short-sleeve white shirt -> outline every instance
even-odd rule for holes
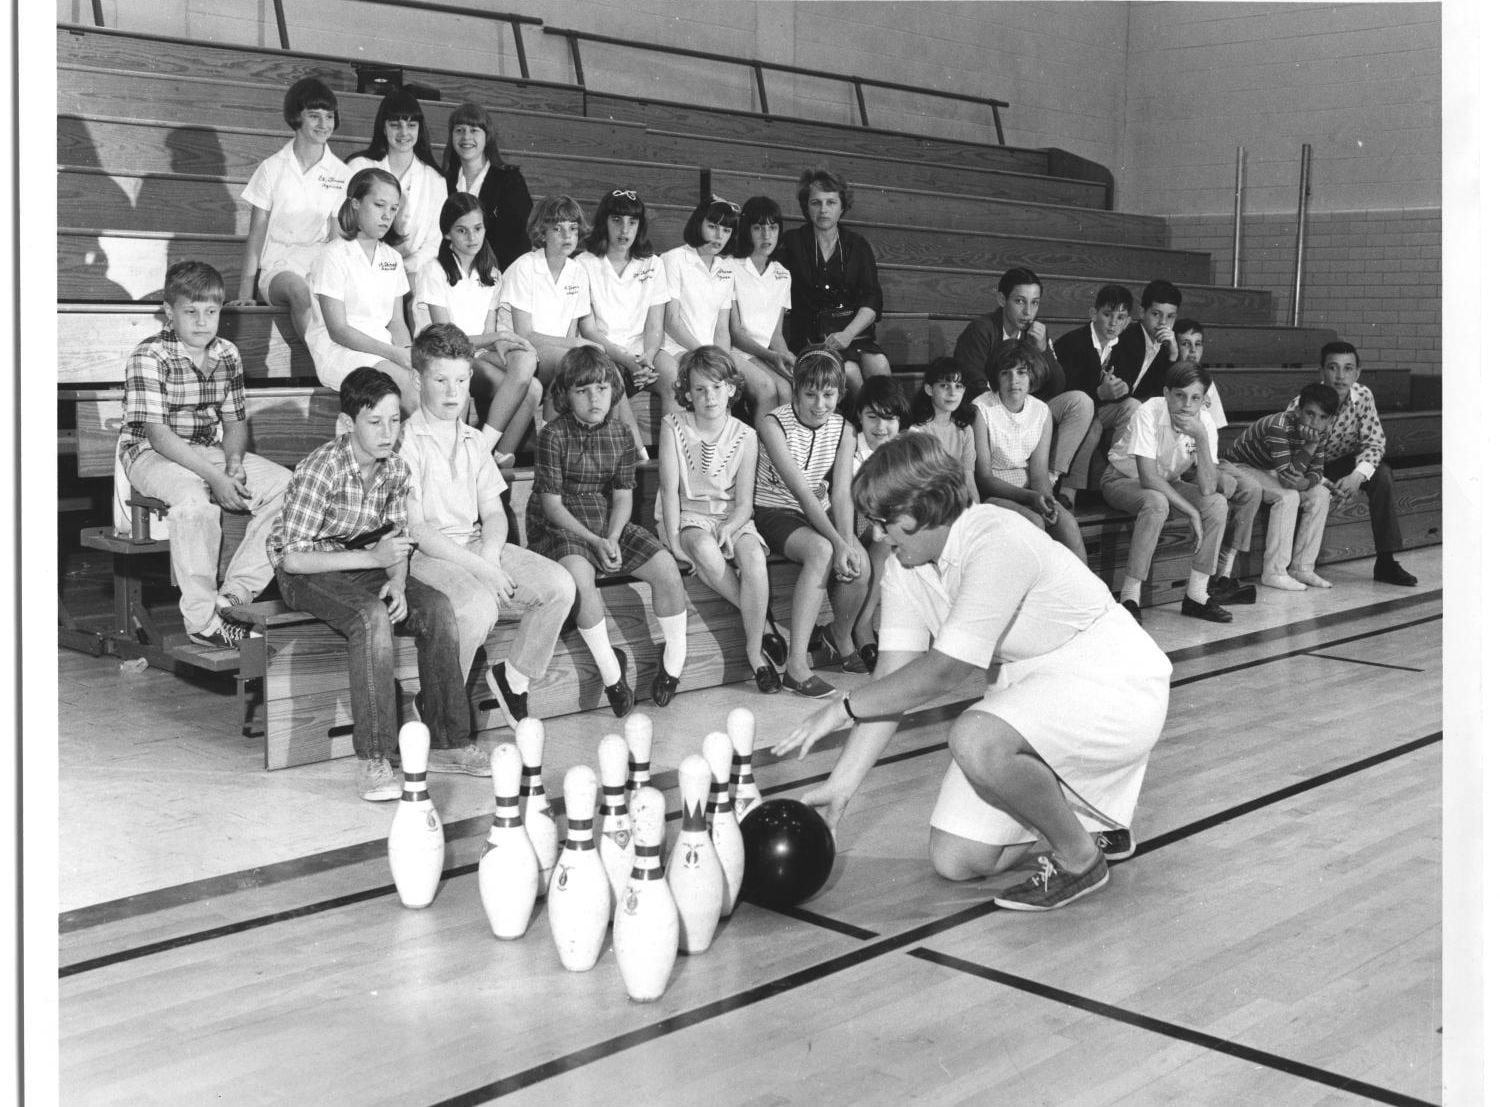
[[[419,331],[431,321],[430,307],[435,306],[446,310],[450,321],[470,337],[486,334],[485,325],[489,312],[499,304],[501,292],[501,282],[496,272],[494,282],[489,287],[481,283],[477,270],[471,270],[456,284],[450,284],[440,262],[433,258],[416,274],[414,285],[414,313]]]
[[[435,259],[441,242],[439,216],[447,195],[446,180],[433,168],[414,157],[405,173],[397,176],[402,192],[401,206],[397,214],[396,229],[405,237],[398,248],[409,274],[414,275],[429,261]],[[379,161],[356,157],[347,162],[350,178],[361,169],[372,167],[391,171],[388,157]]]
[[[667,303],[669,296],[662,259],[656,256],[628,260],[622,272],[617,273],[607,257],[584,252],[576,258],[587,274],[594,317],[604,331],[606,339],[633,354],[642,354],[646,321],[651,307]]]
[[[1028,486],[1030,457],[1040,440],[1049,414],[1048,405],[1034,396],[1026,396],[1021,412],[1013,413],[999,401],[977,406],[982,418],[989,448],[991,475],[1019,487]]]
[[[1133,479],[1139,476],[1135,458],[1141,456],[1155,458],[1160,476],[1167,481],[1175,480],[1196,462],[1196,444],[1191,436],[1179,433],[1173,427],[1165,398],[1157,396],[1141,404],[1124,434],[1117,437],[1109,453],[1109,462],[1122,474]],[[1217,462],[1217,433],[1211,414],[1200,408],[1199,418],[1207,430],[1211,461]]]
[[[778,261],[769,261],[763,274],[758,272],[752,260],[747,257],[731,259],[730,263],[734,287],[734,298],[738,307],[740,323],[756,344],[769,348],[771,340],[782,314],[791,308],[791,277],[789,271]]]
[[[556,337],[566,336],[570,325],[591,312],[591,295],[588,275],[576,258],[567,258],[557,279],[552,277],[543,248],[538,248],[518,258],[503,274],[501,299],[515,309],[531,314],[532,328],[536,333]]]
[[[296,158],[293,141],[288,141],[278,152],[258,165],[242,193],[242,198],[252,205],[269,213],[262,257],[286,248],[304,247],[330,241],[330,217],[336,213],[344,200],[351,173],[348,167],[326,147],[321,159],[304,173]]]
[[[357,240],[338,238],[324,245],[312,270],[311,289],[312,293],[343,301],[346,324],[379,341],[390,341],[389,327],[394,302],[409,290],[409,282],[399,254],[387,244],[377,243],[373,259],[367,258]]]
[[[732,271],[728,261],[721,256],[713,256],[711,264],[705,263],[694,247],[685,244],[662,255],[669,297],[679,302],[680,322],[701,346],[713,344],[719,313],[729,309],[735,295]],[[674,356],[684,353],[686,348],[667,335],[663,347]]]
[[[1040,656],[1058,648],[1102,617],[1114,603],[1106,585],[1066,549],[1018,513],[981,503],[966,509],[952,525],[942,552],[934,562],[912,568],[903,567],[895,557],[888,561],[882,582],[880,640],[882,649],[894,652],[925,652],[930,646],[955,659],[986,669],[992,661],[1013,662]]]
[[[481,535],[479,504],[499,497],[507,486],[480,431],[461,422],[454,423],[456,434],[451,454],[444,444],[448,438],[439,439],[425,408],[419,408],[405,421],[399,453],[412,469],[412,492],[419,497],[426,522],[436,526],[448,537],[463,545]]]

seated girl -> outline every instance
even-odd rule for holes
[[[791,276],[784,266],[770,257],[780,240],[783,219],[778,204],[767,196],[754,196],[745,204],[734,243],[731,265],[735,293],[730,315],[730,333],[737,357],[744,371],[752,416],[757,419],[791,398],[791,373],[795,360],[782,334],[783,319],[791,304]]]
[[[684,244],[662,255],[669,299],[665,313],[665,340],[655,362],[659,376],[654,386],[668,410],[674,403],[679,359],[689,350],[708,345],[730,352],[730,312],[734,294],[733,275],[727,258],[722,256],[736,229],[740,206],[716,196],[701,202],[690,215],[683,230]]]
[[[922,387],[912,401],[909,430],[935,436],[948,453],[958,461],[964,473],[971,504],[981,500],[975,482],[976,452],[974,423],[976,416],[976,405],[966,400],[966,383],[962,369],[953,357],[940,357],[931,362],[925,372]]]

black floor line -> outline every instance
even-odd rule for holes
[[[124,950],[73,964],[60,969],[60,976],[65,976],[227,935],[305,916],[393,892],[393,884],[244,920],[234,923]],[[148,900],[150,896],[140,896],[120,901],[110,901],[115,905],[134,904],[135,910],[107,918],[97,918],[107,903],[94,909],[83,909],[95,916],[97,921],[75,925],[72,930],[162,909],[132,902]],[[913,723],[925,723],[961,713],[973,700],[946,704],[914,713],[909,717]],[[1174,686],[1236,671],[1308,652],[1305,648],[1250,663],[1232,666],[1172,682]],[[946,743],[936,743],[881,758],[876,764],[883,765],[926,755],[946,749]],[[1368,632],[1311,648],[1325,648],[1440,619],[1439,614],[1380,630]],[[179,892],[208,883],[221,887],[226,892],[241,890],[242,886],[235,886],[232,875],[163,890],[163,894]],[[773,787],[766,794],[770,795],[802,788],[826,779],[826,772]],[[384,839],[328,853],[348,853],[359,851],[363,861],[384,851]],[[820,915],[818,925],[846,933],[855,925]],[[473,829],[475,836],[490,824],[490,816],[486,815],[464,820],[460,825],[476,824]],[[467,864],[444,871],[444,879],[474,871],[477,865]],[[175,906],[192,900],[175,898],[164,906]],[[1137,855],[1147,850],[1148,844],[1144,843],[1137,849]],[[1305,785],[1295,785],[1295,789],[1302,790]],[[320,859],[328,855],[313,855]]]
[[[1176,1024],[925,948],[907,951],[913,957],[1119,1022],[1241,1059],[1345,1092],[1399,1107],[1437,1107],[1424,1100]]]
[[[1307,655],[1317,651],[1388,634],[1442,619],[1443,615],[1439,613],[1398,624],[1369,631],[1328,642],[1324,642],[1299,648],[1237,664],[1207,671],[1171,681],[1174,688],[1295,657]]]
[[[1319,652],[1309,652],[1307,656],[1375,667],[1418,673],[1427,671],[1425,669],[1365,659],[1332,655]]]

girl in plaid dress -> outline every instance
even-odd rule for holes
[[[585,346],[568,351],[550,385],[550,398],[561,414],[543,428],[538,443],[533,492],[527,506],[527,531],[530,548],[561,563],[574,579],[578,592],[577,626],[603,678],[608,699],[617,717],[626,715],[635,703],[624,669],[624,653],[610,643],[596,577],[599,572],[630,575],[651,585],[652,606],[665,638],[652,696],[656,705],[666,707],[675,694],[686,659],[686,595],[675,559],[649,532],[630,521],[635,483],[635,451],[628,430],[610,413],[624,393],[624,381],[611,358],[597,347]]]

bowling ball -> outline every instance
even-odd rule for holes
[[[826,823],[812,808],[799,801],[788,799],[770,799],[749,813],[740,824],[745,852],[745,869],[741,894],[743,899],[771,908],[790,907],[805,901],[821,889],[831,873],[835,855],[834,839]]]

